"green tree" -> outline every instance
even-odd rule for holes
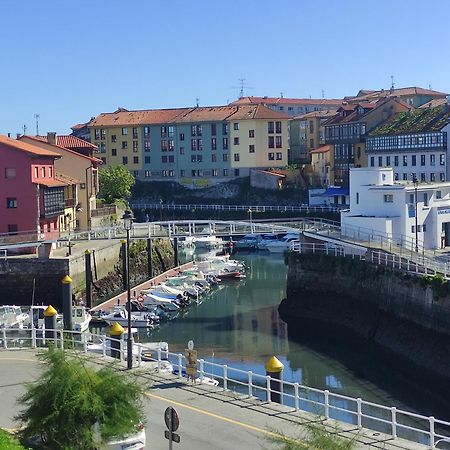
[[[46,448],[58,450],[90,450],[112,438],[125,436],[134,432],[142,417],[142,390],[136,381],[108,366],[96,371],[81,357],[72,356],[61,350],[51,349],[39,355],[46,369],[36,382],[29,384],[26,392],[18,401],[26,408],[16,417],[24,426],[21,434],[24,441],[40,436]]]
[[[108,203],[112,203],[116,200],[127,200],[131,195],[131,189],[135,183],[135,179],[127,169],[123,166],[112,166],[99,170],[99,197],[103,199]]]

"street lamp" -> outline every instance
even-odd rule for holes
[[[418,252],[418,216],[417,218],[418,212],[418,181],[416,176],[414,174],[413,179],[415,194],[415,250],[417,254]]]
[[[160,221],[162,221],[162,208],[163,202],[162,198],[159,199],[160,207]]]
[[[125,230],[126,230],[126,271],[125,278],[126,276],[127,294],[127,313],[128,325],[127,348],[127,368],[130,369],[132,368],[132,347],[131,318],[131,304],[130,281],[130,260],[129,256],[130,240],[130,230],[131,230],[134,218],[131,210],[126,210],[122,218]]]
[[[250,207],[247,212],[249,216],[249,221],[251,225],[252,223],[252,217],[253,211]]]

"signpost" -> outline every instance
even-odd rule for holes
[[[180,441],[180,436],[175,432],[179,426],[179,417],[177,411],[173,407],[169,407],[165,409],[164,417],[165,423],[168,430],[165,430],[164,434],[165,438],[169,440],[169,450],[172,450],[172,442],[179,443]]]
[[[194,343],[191,339],[188,343],[188,347],[185,351],[186,365],[186,371],[187,381],[192,380],[194,383],[196,378],[197,372],[197,352],[194,348]]]

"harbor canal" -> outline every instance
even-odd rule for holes
[[[432,382],[427,386],[413,380],[413,374],[394,369],[381,351],[372,348],[366,343],[356,342],[357,338],[330,330],[316,330],[314,325],[295,324],[303,330],[289,330],[278,314],[279,303],[286,295],[287,268],[281,255],[270,255],[237,253],[236,258],[245,261],[248,268],[245,280],[222,282],[220,288],[205,296],[199,304],[194,303],[173,320],[150,331],[140,330],[140,342],[168,341],[171,352],[184,353],[188,340],[193,340],[200,358],[258,374],[265,374],[265,362],[274,354],[284,365],[283,378],[287,381],[296,382],[320,389],[326,389],[346,396],[359,397],[372,402],[447,419],[450,415],[447,400],[442,398],[438,387],[434,387]]]

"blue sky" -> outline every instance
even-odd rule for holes
[[[275,96],[320,98],[324,89],[326,97],[336,98],[356,93],[360,88],[371,89],[390,88],[390,76],[394,74],[396,87],[417,85],[450,93],[450,70],[448,26],[450,2],[446,0],[378,0],[374,1],[354,0],[279,1],[253,0],[171,0],[0,0],[2,23],[0,30],[0,47],[2,58],[0,69],[0,133],[18,133],[26,124],[30,133],[35,133],[34,113],[40,113],[40,134],[50,131],[67,134],[73,124],[87,120],[101,112],[113,111],[119,106],[136,109],[193,106],[198,98],[201,105],[223,104],[238,97],[238,78],[247,79],[246,94]]]

